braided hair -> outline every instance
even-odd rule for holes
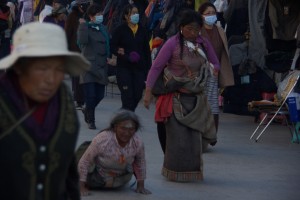
[[[182,27],[192,23],[197,23],[201,28],[203,25],[203,21],[200,15],[195,11],[190,9],[186,9],[180,13],[180,18],[178,26],[178,30],[180,31]],[[181,32],[179,32],[180,51],[180,59],[182,59],[183,55],[183,50],[184,40],[183,36]]]

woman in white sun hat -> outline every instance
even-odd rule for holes
[[[65,33],[59,26],[47,23],[32,22],[22,26],[16,31],[13,37],[13,49],[10,55],[0,60],[0,70],[5,70],[0,77],[0,157],[1,161],[0,170],[0,193],[1,199],[19,200],[40,199],[46,200],[63,199],[80,199],[78,187],[78,176],[74,156],[74,152],[78,134],[79,124],[71,95],[63,81],[65,73],[76,75],[80,74],[89,68],[89,63],[80,54],[68,51]]]

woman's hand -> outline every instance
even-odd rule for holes
[[[107,58],[107,64],[111,65],[112,66],[116,66],[117,64],[117,55],[116,57],[113,53],[112,58]]]
[[[82,18],[80,18],[79,21],[80,24],[85,23],[86,23],[86,20]]]
[[[143,102],[145,108],[149,109],[149,106],[152,100],[152,97],[151,88],[147,87],[146,88],[144,97]]]
[[[124,48],[118,48],[117,54],[118,53],[120,55],[125,55],[125,51]]]
[[[144,187],[144,180],[138,180],[137,183],[137,187],[135,191],[136,193],[147,194],[151,194],[151,191],[150,191],[145,188]]]
[[[88,189],[85,184],[87,184],[85,182],[81,181],[80,182],[80,190],[81,196],[88,196],[90,193]]]
[[[219,70],[215,68],[213,64],[212,63],[208,63],[210,64],[210,68],[212,73],[212,75],[217,76],[218,76]]]
[[[213,71],[213,75],[217,77],[219,73],[219,70],[215,69]]]

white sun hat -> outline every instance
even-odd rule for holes
[[[13,66],[19,58],[26,57],[43,57],[60,56],[64,56],[66,60],[65,64],[66,72],[72,75],[79,75],[85,71],[90,67],[90,63],[79,53],[74,52],[70,52],[67,47],[67,42],[66,35],[63,29],[59,26],[54,24],[48,23],[31,22],[24,25],[17,29],[13,36],[13,48],[11,53],[7,56],[0,60],[0,69],[7,69]]]

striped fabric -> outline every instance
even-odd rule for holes
[[[161,172],[163,176],[164,176],[170,180],[176,181],[179,182],[189,182],[194,181],[203,180],[203,173],[201,171],[189,172],[177,172],[169,170],[168,169],[163,167]]]
[[[218,77],[216,76],[209,76],[207,80],[207,84],[205,90],[205,92],[207,96],[208,102],[210,106],[212,114],[219,114],[219,108],[218,91]]]

